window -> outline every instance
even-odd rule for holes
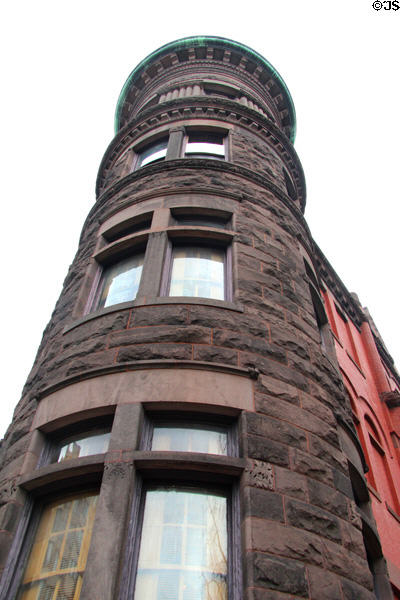
[[[226,427],[216,427],[211,425],[201,424],[155,423],[153,427],[151,446],[151,450],[171,451],[196,452],[223,455],[228,455],[228,446],[227,448],[228,436]]]
[[[234,455],[237,444],[235,435],[231,426],[227,425],[225,420],[219,424],[211,423],[207,421],[199,421],[194,417],[189,422],[186,418],[183,420],[177,416],[172,420],[170,416],[167,420],[162,416],[152,420],[149,424],[149,434],[147,435],[148,441],[144,440],[144,446],[151,450],[156,450],[182,452],[200,452],[208,454],[218,454],[223,456]]]
[[[221,160],[225,160],[225,146],[223,134],[207,131],[194,131],[189,133],[186,143],[184,156],[191,158],[209,158]]]
[[[221,491],[202,487],[200,488],[183,485],[153,485],[146,488],[143,495],[143,510],[141,539],[137,567],[134,600],[158,600],[162,598],[178,600],[209,600],[228,600],[228,552],[227,495]]]
[[[206,82],[208,83],[204,83],[203,88],[205,95],[212,96],[217,96],[234,100],[238,94],[237,90],[227,85],[215,83],[210,83]]]
[[[226,299],[225,273],[226,253],[225,249],[221,248],[214,248],[203,246],[179,246],[172,247],[171,267],[168,290],[168,296],[188,296],[195,297],[210,298],[222,300]]]
[[[104,268],[94,304],[95,309],[103,308],[120,303],[134,300],[137,294],[140,282],[144,258],[144,253],[140,253],[123,259],[111,265]]]
[[[79,495],[51,503],[44,508],[34,540],[17,599],[22,600],[79,600],[83,574],[85,569],[94,519],[97,497],[94,493]]]
[[[107,451],[111,434],[109,428],[107,429],[98,429],[91,432],[87,432],[64,439],[57,444],[56,451],[54,455],[54,461],[63,462],[75,458],[104,453]]]
[[[145,147],[141,151],[137,152],[138,156],[136,164],[136,169],[140,168],[150,163],[158,162],[165,159],[167,152],[168,142],[168,138],[164,138]]]
[[[199,209],[195,208],[173,208],[171,211],[174,225],[185,226],[190,226],[209,227],[223,229],[228,229],[231,225],[232,214],[221,211],[213,210],[199,212]]]
[[[239,503],[239,486],[236,480],[237,471],[227,474],[225,461],[221,459],[221,472],[215,462],[216,455],[238,457],[238,445],[236,421],[226,416],[183,413],[151,413],[146,417],[140,448],[157,452],[155,465],[139,474],[138,492],[133,502],[128,546],[129,552],[123,572],[126,583],[119,600],[167,600],[239,600],[241,589]],[[177,469],[171,468],[171,452],[176,452],[185,465],[185,452],[203,452],[198,469],[192,455],[188,455],[186,466]],[[212,459],[214,468],[204,469],[209,454],[215,455]],[[164,466],[162,451],[166,451]]]
[[[151,227],[153,212],[148,212],[123,221],[122,223],[119,223],[104,232],[103,235],[106,241],[110,243],[117,240],[140,231],[143,231]]]

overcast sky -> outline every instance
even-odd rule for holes
[[[164,3],[92,0],[66,2],[14,0],[2,8],[0,45],[3,63],[1,71],[1,150],[3,211],[1,244],[2,268],[1,314],[3,321],[2,398],[0,408],[0,435],[5,431],[33,362],[40,339],[62,288],[62,283],[75,254],[82,224],[95,199],[94,191],[98,165],[113,135],[114,110],[121,89],[128,75],[141,59],[163,44],[184,36],[207,34],[228,37],[248,45],[268,59],[284,79],[292,95],[297,112],[297,137],[295,145],[305,172],[308,192],[306,216],[314,237],[349,290],[357,292],[362,304],[368,306],[394,360],[400,364],[398,251],[400,103],[399,58],[400,11],[372,9],[372,0],[336,0],[328,3],[315,0],[210,1],[192,2],[173,0]]]

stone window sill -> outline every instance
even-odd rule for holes
[[[101,478],[104,467],[104,462],[105,454],[99,454],[86,457],[78,458],[58,463],[52,463],[39,468],[27,475],[23,475],[18,483],[20,487],[29,492],[35,492],[46,493],[52,489],[53,485],[59,489],[65,487],[70,487],[73,481],[74,486],[78,481],[93,482],[98,482]]]
[[[199,478],[204,472],[209,480],[211,474],[232,478],[235,478],[241,475],[245,468],[246,463],[245,459],[241,458],[203,453],[160,451],[138,451],[133,453],[133,460],[136,467],[144,475],[147,470],[152,478],[157,472],[165,476],[168,472],[168,478],[171,478],[171,472],[182,475],[187,474],[193,479],[193,473],[198,473]]]

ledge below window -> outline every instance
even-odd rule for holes
[[[161,296],[163,297],[149,298],[145,300],[142,298],[136,298],[135,300],[118,304],[92,312],[66,326],[63,331],[63,335],[77,327],[87,322],[105,315],[125,310],[146,306],[173,304],[196,305],[207,306],[229,310],[242,313],[244,311],[243,307],[239,304],[229,301],[206,298],[189,297],[181,296]]]
[[[149,470],[153,478],[156,471],[161,475],[168,471],[168,478],[170,478],[172,470],[175,475],[182,473],[193,479],[193,473],[196,472],[196,477],[200,477],[202,473],[206,473],[208,482],[210,479],[210,475],[214,474],[219,476],[237,477],[244,471],[246,464],[245,459],[230,456],[214,455],[207,453],[179,452],[175,451],[138,451],[133,453],[133,458],[135,465],[143,474]]]
[[[59,463],[52,463],[39,468],[27,475],[22,476],[18,484],[22,488],[27,491],[32,492],[48,493],[55,486],[57,490],[66,487],[77,484],[81,481],[88,483],[99,482],[101,478],[104,468],[104,462],[105,454],[98,454],[85,457],[73,459]]]

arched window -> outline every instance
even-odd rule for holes
[[[382,442],[376,426],[368,415],[365,415],[364,421],[366,429],[368,433],[368,443],[370,455],[370,468],[371,473],[367,476],[371,484],[375,487],[382,498],[394,509],[398,511],[398,504],[390,471],[390,469]]]

